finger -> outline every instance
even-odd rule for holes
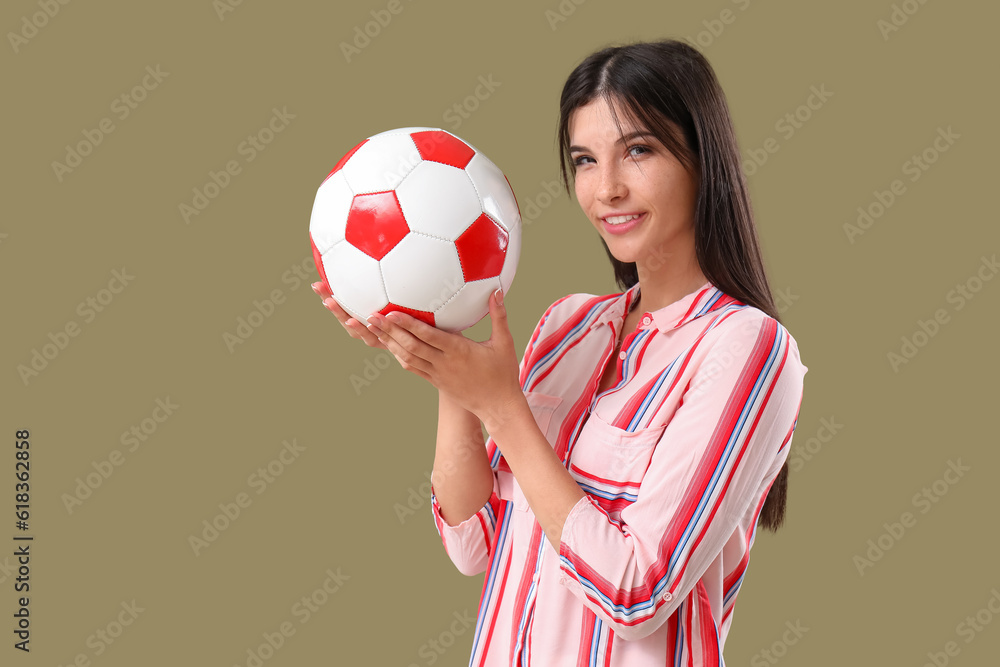
[[[340,323],[348,332],[353,337],[361,340],[371,347],[376,347],[382,349],[386,349],[385,345],[379,341],[377,336],[373,333],[369,331],[365,325],[349,314],[338,304],[334,298],[328,296],[323,302],[325,307],[334,313]]]
[[[323,299],[323,305],[334,314],[341,323],[342,324],[346,324],[347,320],[351,318],[351,317],[339,304],[336,300],[331,297],[327,297]]]
[[[448,349],[451,342],[449,336],[451,335],[408,314],[400,311],[391,311],[381,318],[385,323],[381,321],[375,324],[388,331],[394,326],[405,331],[415,339],[419,340],[432,349],[437,353],[443,353]]]
[[[312,288],[314,292],[324,299],[332,296],[332,292],[324,282],[325,281],[319,281],[312,284]]]
[[[443,351],[429,344],[413,331],[400,324],[400,320],[405,320],[407,325],[412,326],[413,317],[393,310],[385,316],[377,313],[370,317],[369,321],[379,328],[398,343],[405,350],[427,361],[432,363],[439,359]]]
[[[364,341],[370,347],[382,349],[388,349],[384,343],[379,338],[379,332],[370,330],[361,322],[354,318],[350,318],[344,326],[352,337],[358,338]]]
[[[426,379],[430,379],[428,374],[433,365],[423,357],[407,348],[396,336],[406,339],[406,344],[415,347],[422,344],[410,334],[397,326],[394,333],[379,329],[377,325],[370,325],[373,330],[378,331],[378,338],[394,356],[405,370],[416,372]]]

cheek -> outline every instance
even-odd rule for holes
[[[658,178],[647,181],[646,186],[643,190],[644,195],[648,201],[656,203],[661,208],[687,207],[690,202],[688,183],[686,178],[676,173],[666,172],[658,174]]]

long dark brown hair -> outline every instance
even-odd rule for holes
[[[696,255],[701,271],[708,280],[726,294],[760,310],[780,322],[763,263],[747,185],[741,166],[739,149],[726,99],[710,64],[698,50],[677,39],[609,47],[587,56],[569,75],[561,95],[558,135],[562,183],[570,193],[570,176],[573,172],[570,151],[569,122],[572,111],[602,96],[610,105],[616,122],[622,128],[614,108],[621,107],[640,126],[652,133],[690,172],[699,175],[694,231]],[[786,506],[788,466],[786,462],[772,483],[757,523],[774,532],[782,525]],[[638,282],[637,264],[618,262],[602,239],[620,289],[626,290]]]

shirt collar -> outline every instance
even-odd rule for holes
[[[696,318],[713,311],[732,299],[723,299],[724,293],[710,282],[708,280],[696,289],[670,304],[651,312],[647,311],[643,313],[639,326],[644,328],[653,323],[659,331],[664,332],[677,328]],[[638,283],[610,300],[603,313],[594,320],[591,328],[610,322],[621,324],[628,309],[640,295],[640,287]],[[652,321],[647,323],[648,317]]]

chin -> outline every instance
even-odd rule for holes
[[[607,238],[602,237],[612,256],[621,263],[635,263],[640,254],[637,250],[634,243],[623,243],[618,239],[612,238],[610,243]],[[639,247],[642,247],[640,242]]]

